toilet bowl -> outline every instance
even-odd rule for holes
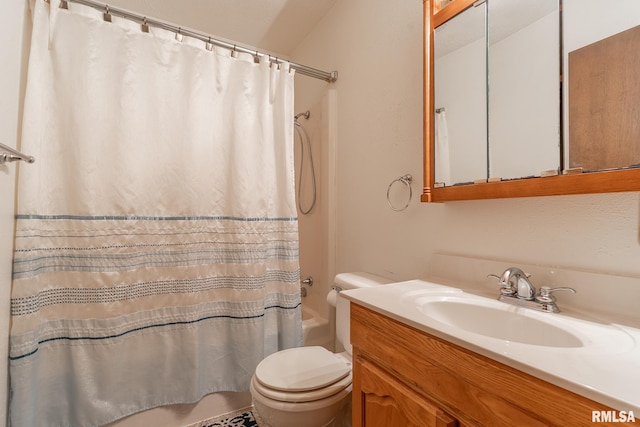
[[[349,343],[349,302],[343,298],[336,298],[336,340],[339,347],[345,347],[345,352],[333,353],[323,347],[316,346],[295,348],[279,351],[265,358],[257,367],[251,381],[250,387],[254,408],[261,419],[272,427],[321,427],[329,425],[350,425],[349,423],[343,424],[335,417],[339,414],[350,420],[350,411],[344,409],[350,408],[351,392],[351,347]],[[343,273],[336,276],[334,288],[341,290],[353,289],[391,283],[388,279],[366,273]]]

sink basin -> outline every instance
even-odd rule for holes
[[[470,301],[465,298],[447,297],[427,298],[418,298],[417,302],[422,313],[435,321],[476,334],[506,341],[539,346],[572,348],[585,346],[582,340],[574,334],[560,327],[546,321],[539,320],[535,317],[538,313],[531,313],[531,309],[523,309],[510,306],[501,302],[487,299],[474,299]],[[545,313],[541,315],[549,315]]]
[[[474,350],[490,357],[508,358],[512,360],[534,360],[533,365],[538,366],[559,357],[566,358],[569,354],[579,358],[588,356],[594,358],[623,354],[631,351],[638,346],[635,338],[619,325],[601,321],[587,313],[571,312],[567,309],[562,313],[548,313],[510,304],[450,286],[418,280],[414,280],[382,286],[345,291],[346,297],[418,329]],[[547,366],[545,372],[555,369]],[[640,362],[636,363],[640,373]]]

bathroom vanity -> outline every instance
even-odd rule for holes
[[[413,426],[448,427],[480,424],[498,426],[594,425],[591,420],[592,411],[611,410],[610,408],[433,336],[415,329],[361,306],[352,304],[353,382],[353,426]]]
[[[574,326],[563,323],[573,321],[568,316],[555,318],[566,330],[575,332],[583,344],[577,344],[560,337],[557,342],[535,344],[483,337],[475,338],[463,331],[459,335],[454,329],[432,319],[421,322],[422,311],[411,308],[435,301],[457,302],[466,298],[461,290],[421,281],[410,281],[385,286],[374,291],[347,291],[344,296],[351,301],[351,340],[353,347],[353,426],[457,426],[488,425],[492,426],[607,425],[601,422],[594,424],[593,419],[604,413],[612,416],[611,421],[639,412],[640,402],[632,384],[618,396],[607,396],[607,384],[590,384],[594,374],[602,377],[603,383],[637,382],[636,347],[637,331],[612,331],[613,340],[620,338],[619,349],[606,354],[597,342],[608,334],[603,331],[585,332],[594,339],[583,336],[580,318]],[[478,297],[480,305],[505,304],[488,298]],[[602,360],[617,367],[602,366],[602,370],[593,368]],[[510,313],[530,309],[510,308],[504,311]],[[624,401],[625,392],[631,400]],[[562,316],[546,313],[542,316]],[[596,325],[605,329],[611,325]],[[575,378],[585,378],[583,383]]]

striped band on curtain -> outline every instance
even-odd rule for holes
[[[67,11],[39,0],[32,2],[34,22],[25,104],[22,149],[34,154],[39,161],[20,170],[11,310],[10,359],[11,395],[10,410],[11,426],[98,426],[139,411],[166,404],[194,402],[215,391],[246,391],[257,363],[277,350],[301,345],[298,236],[293,169],[293,74],[286,64],[255,63],[250,55],[233,56],[221,49],[212,52],[189,38],[180,42],[162,29],[143,34],[137,25],[120,18],[105,23],[97,11],[73,3]]]

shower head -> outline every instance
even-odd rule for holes
[[[294,116],[294,120],[296,120],[297,121],[300,116],[304,116],[305,119],[309,119],[310,115],[310,111],[308,110],[305,112],[303,112],[298,114]]]

